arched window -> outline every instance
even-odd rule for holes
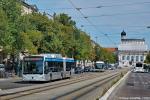
[[[144,62],[142,61],[144,61],[144,57],[142,56],[140,56],[140,61]]]
[[[125,56],[122,56],[122,60],[125,60]]]
[[[134,56],[131,56],[131,61],[134,61]]]
[[[130,56],[128,54],[127,58],[128,62],[130,60]]]
[[[136,56],[136,61],[139,61],[139,56]]]

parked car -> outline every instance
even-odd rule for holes
[[[89,66],[87,66],[84,68],[84,72],[90,72],[91,71],[91,67]]]
[[[115,67],[110,67],[107,69],[111,70],[115,70]]]
[[[116,67],[119,69],[122,69],[122,67],[120,66]]]
[[[85,71],[80,67],[76,67],[75,70],[75,74],[83,73]]]

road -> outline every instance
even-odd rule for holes
[[[21,80],[23,79],[19,78],[13,78],[15,79],[11,78],[13,79],[0,80],[0,89],[4,90],[9,89],[17,88],[30,86],[35,85],[44,84],[48,82],[25,82]],[[98,75],[98,73],[88,72],[80,74],[74,74],[72,78],[83,77],[89,75]],[[109,71],[103,73],[99,73],[99,75],[103,75],[103,74],[107,73],[111,72],[109,73],[114,72],[113,70],[109,70]],[[58,81],[59,80],[55,80],[51,82],[53,82],[53,83]]]
[[[17,88],[29,86],[43,84],[48,83],[46,82],[25,82],[21,80],[23,79],[19,78],[13,78],[11,79],[6,79],[0,80],[0,89],[4,90],[9,89]],[[82,76],[83,77],[87,75],[90,75],[92,73],[84,73],[82,74],[77,74],[73,75],[73,78],[77,77],[81,77]],[[53,82],[57,82],[59,80],[53,80],[55,81],[51,81]]]
[[[88,100],[93,100],[93,98],[97,99],[100,95],[100,92],[102,92],[105,84],[106,82],[111,80],[117,76],[120,75],[121,72],[119,71],[125,71],[123,70],[110,70],[112,71],[108,71],[101,73],[86,73],[79,75],[75,76],[70,80],[64,80],[53,82],[47,83],[51,85],[49,85],[46,88],[45,86],[44,92],[42,89],[44,88],[42,88],[38,90],[33,90],[31,91],[36,91],[35,93],[33,92],[32,95],[30,91],[25,91],[27,92],[21,93],[19,91],[19,94],[24,95],[18,98],[14,98],[14,100],[39,100],[44,100],[55,99],[64,100],[66,97],[66,100],[71,99],[83,100],[84,99],[88,97]],[[77,77],[83,77],[82,80],[85,77],[87,77],[87,79],[83,81],[77,82],[75,81],[79,81],[79,78]],[[72,82],[71,84],[68,82]],[[56,83],[57,83],[58,83],[57,86]],[[55,85],[53,85],[51,84],[55,84]],[[92,77],[90,76],[93,75]],[[64,85],[67,84],[69,85]],[[75,78],[77,79],[74,79]],[[66,82],[68,83],[65,83]],[[63,86],[60,86],[61,85]],[[37,92],[38,91],[40,92]]]
[[[150,73],[135,73],[131,72],[128,77],[123,84],[121,84],[117,90],[112,93],[108,100],[150,100]]]
[[[22,97],[11,99],[14,100],[30,100],[28,99],[33,100],[77,100],[75,99],[79,100],[82,96],[82,94],[86,93],[88,90],[88,93],[93,90],[93,88],[95,89],[100,87],[102,83],[104,82],[100,81],[106,78],[114,76],[117,72],[116,73],[112,73],[108,75],[95,78],[92,79],[79,82],[75,83],[77,82],[71,84],[62,86],[60,87],[58,86],[57,88],[49,89],[45,91],[40,92],[28,95],[26,95]],[[92,94],[91,96],[93,96],[95,98],[94,96],[96,95]],[[86,98],[85,96],[83,100],[87,99]],[[94,99],[90,99],[88,100],[92,100]],[[28,93],[28,92],[29,91],[25,92]]]
[[[22,78],[11,78],[13,79],[8,79],[0,80],[0,89],[4,90],[5,89],[10,89],[22,87],[34,85],[33,84],[28,82],[24,82],[20,79]],[[36,84],[37,84],[37,83],[36,82]]]

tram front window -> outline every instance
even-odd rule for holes
[[[142,63],[138,63],[137,62],[136,67],[142,67]]]
[[[25,61],[24,64],[24,69],[23,74],[43,74],[43,61]]]
[[[98,62],[95,66],[96,69],[103,69],[104,65],[99,63]]]

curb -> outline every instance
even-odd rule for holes
[[[98,99],[101,100],[107,100],[108,98],[116,88],[117,87],[121,84],[120,83],[124,81],[127,77],[131,71],[128,71],[121,79],[108,90],[105,94],[103,94],[105,95]]]
[[[3,81],[15,79],[22,79],[19,77],[11,77],[9,78],[0,78],[0,81]]]
[[[13,78],[0,78],[0,81],[11,80]]]

